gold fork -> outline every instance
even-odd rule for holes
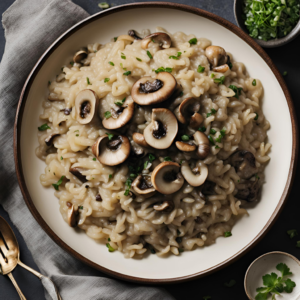
[[[5,241],[5,232],[0,231],[0,273],[3,275],[8,275],[8,276],[16,289],[19,295],[21,300],[26,300],[26,299],[19,287],[13,276],[11,272],[12,272],[17,265],[18,259],[17,260],[18,253],[18,249],[16,249],[13,243],[9,240],[8,239],[6,243]]]
[[[47,277],[32,269],[20,261],[20,252],[18,243],[16,238],[11,228],[7,222],[0,216],[0,271],[3,275],[8,275],[15,287],[20,296],[21,300],[26,300],[25,296],[24,296],[13,277],[11,273],[12,271],[18,264],[22,267],[29,271],[40,279],[51,297],[54,299],[62,300],[62,299],[54,283]],[[1,271],[2,266],[2,272]]]

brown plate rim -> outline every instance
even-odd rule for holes
[[[298,136],[297,121],[295,111],[291,97],[285,82],[278,70],[264,50],[249,36],[241,29],[232,23],[212,13],[187,5],[168,2],[141,2],[122,5],[102,11],[83,20],[72,27],[59,37],[43,54],[33,68],[28,77],[22,90],[17,109],[14,126],[14,155],[17,178],[25,201],[33,216],[43,229],[53,240],[57,244],[63,249],[76,258],[94,268],[105,273],[110,276],[127,281],[146,284],[168,284],[187,281],[205,276],[223,268],[234,262],[256,245],[263,237],[275,222],[285,203],[290,192],[291,186],[295,176],[296,165],[298,149]],[[52,52],[68,37],[87,24],[99,18],[118,12],[130,9],[145,8],[145,7],[154,8],[158,7],[179,10],[191,13],[210,20],[226,28],[242,39],[260,55],[270,68],[278,81],[285,95],[291,116],[292,130],[292,154],[288,178],[283,193],[277,206],[269,220],[256,237],[248,244],[234,255],[221,263],[203,271],[188,275],[174,278],[157,279],[136,277],[123,274],[110,270],[99,265],[79,254],[65,243],[54,233],[43,219],[37,210],[31,198],[26,185],[22,169],[20,146],[20,142],[22,118],[26,101],[30,87],[35,77],[43,64]]]

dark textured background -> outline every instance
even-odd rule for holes
[[[250,263],[256,258],[264,253],[277,250],[288,252],[300,259],[300,248],[295,247],[297,241],[300,237],[290,240],[286,233],[286,230],[296,228],[300,231],[299,217],[300,213],[299,197],[296,190],[297,182],[299,182],[299,170],[296,175],[295,183],[286,205],[283,211],[275,224],[263,240],[253,249],[238,261],[224,269],[207,277],[182,284],[169,285],[165,288],[177,299],[203,299],[203,296],[211,295],[212,300],[240,300],[247,299],[244,291],[243,282],[245,272]],[[300,36],[297,39],[287,45],[278,48],[270,49],[266,49],[266,51],[281,72],[287,71],[288,75],[285,78],[295,104],[296,110],[300,109],[300,104],[298,101],[298,95],[300,87],[299,69],[300,65],[299,55],[300,43]],[[191,5],[214,13],[234,23],[233,6],[233,0],[185,0],[173,2]],[[45,299],[43,289],[38,279],[18,266],[13,272],[13,274],[27,299],[32,299],[36,300]],[[19,298],[8,278],[0,275],[0,300],[14,300]],[[14,227],[13,227],[20,245],[22,261],[32,267],[37,269],[23,239]],[[103,0],[74,0],[74,2],[84,8],[88,13],[93,14],[100,11],[97,4]],[[15,0],[0,0],[0,12],[3,13]],[[4,33],[2,27],[0,30],[0,57],[2,57],[5,45]],[[142,1],[112,0],[107,2],[114,5]],[[231,279],[235,279],[237,283],[234,287],[230,288],[224,287],[224,282],[228,282]],[[0,204],[0,215],[9,221],[9,217]],[[247,64],[247,58],[245,58],[243,63]],[[83,297],[82,295],[82,300],[90,300]],[[99,272],[99,277],[104,275]],[[259,78],[263,81],[265,78]],[[201,264],[201,260],[197,263]]]

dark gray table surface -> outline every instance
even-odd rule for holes
[[[286,205],[283,211],[274,225],[261,242],[239,260],[222,270],[204,278],[185,283],[164,286],[176,299],[203,299],[203,296],[210,295],[212,300],[240,300],[247,299],[244,291],[243,282],[245,272],[250,263],[256,258],[264,253],[277,250],[287,252],[299,258],[300,260],[300,248],[296,248],[296,242],[299,238],[290,239],[286,233],[287,230],[296,228],[300,231],[299,217],[300,211],[300,202],[297,193],[297,183],[300,179],[299,169],[298,169],[294,185]],[[300,89],[300,80],[299,73],[300,61],[298,57],[300,46],[300,36],[297,39],[287,45],[277,48],[265,50],[281,72],[287,71],[288,75],[285,78],[293,99],[299,119],[300,111],[300,104],[297,97]],[[188,4],[214,13],[234,23],[233,8],[233,0],[185,0],[173,2]],[[14,276],[27,299],[45,299],[43,289],[38,279],[29,273],[17,266],[13,273]],[[0,215],[4,217],[13,227],[20,245],[22,262],[36,269],[37,268],[27,247],[25,242],[11,222],[7,214],[0,204]],[[0,300],[13,300],[19,298],[8,278],[0,275]],[[97,5],[101,0],[74,0],[74,2],[82,7],[92,15],[100,10]],[[3,13],[15,0],[0,0],[0,12]],[[5,45],[4,33],[1,26],[0,33],[0,57],[2,57]],[[232,279],[235,279],[237,283],[234,287],[228,288],[224,286],[224,282],[227,282]],[[116,5],[138,1],[113,0],[108,3]],[[99,272],[99,276],[105,276],[105,275]],[[83,297],[82,295],[82,300],[90,300]],[[247,58],[244,61],[247,66]],[[100,294],[98,300],[102,299]],[[201,264],[201,260],[197,263]]]

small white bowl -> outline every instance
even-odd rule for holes
[[[300,300],[300,261],[295,257],[287,253],[283,252],[276,251],[274,252],[270,252],[263,255],[254,260],[246,272],[244,282],[245,291],[247,295],[250,300],[255,300],[255,296],[257,295],[256,289],[263,286],[263,282],[262,278],[265,274],[269,274],[273,272],[279,275],[280,277],[281,273],[276,268],[277,264],[281,263],[285,263],[290,269],[292,275],[287,277],[294,281],[296,283],[296,287],[294,288],[292,293],[283,292],[280,296],[276,296],[276,299],[285,300]],[[270,295],[267,299],[271,299]]]

